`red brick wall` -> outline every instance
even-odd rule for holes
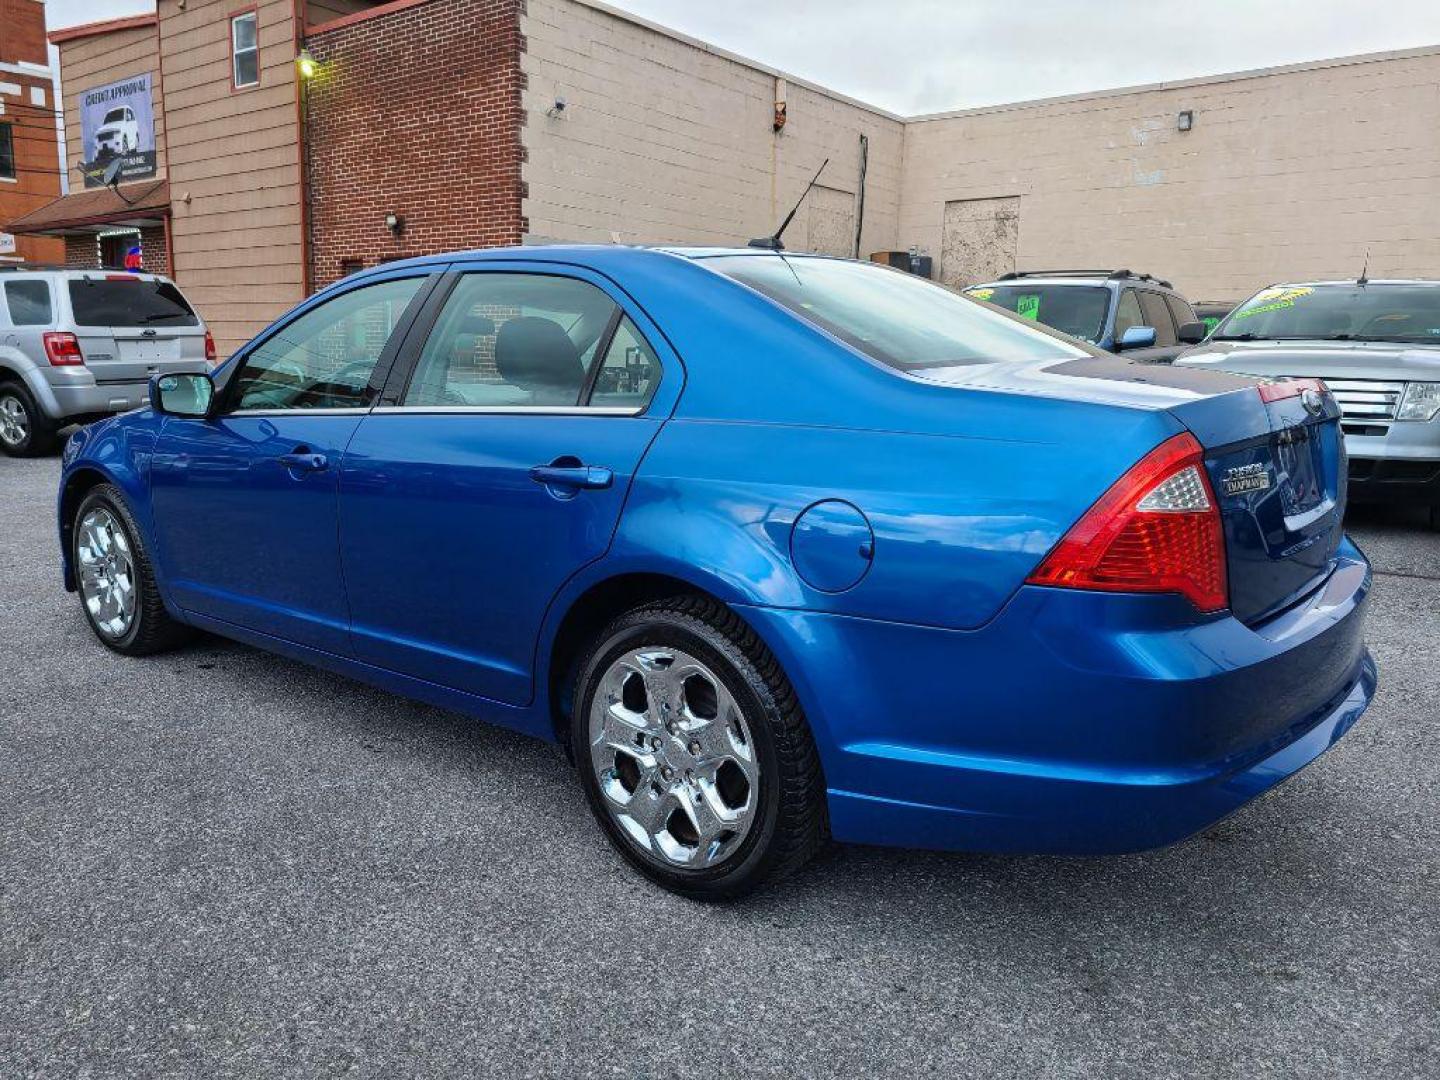
[[[311,285],[316,290],[342,277],[342,262],[372,266],[383,261],[430,253],[519,243],[523,233],[520,129],[523,122],[520,16],[524,0],[431,0],[416,6],[309,36],[307,44],[320,67],[307,88],[305,109]],[[394,236],[384,221],[392,213],[404,218],[404,230]]]
[[[13,64],[23,62],[48,65],[44,7],[33,0],[0,0],[0,62]]]

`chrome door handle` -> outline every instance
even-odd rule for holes
[[[612,486],[614,479],[613,470],[599,466],[565,466],[545,465],[533,467],[530,471],[530,478],[543,486],[573,489],[604,489]]]
[[[312,453],[297,453],[284,454],[278,458],[279,462],[289,470],[312,472],[325,470],[328,466],[328,460],[325,455]]]

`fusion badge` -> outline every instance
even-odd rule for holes
[[[1222,487],[1226,496],[1233,496],[1267,490],[1271,485],[1270,475],[1265,465],[1259,462],[1227,469],[1222,478]]]

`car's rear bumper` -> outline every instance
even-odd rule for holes
[[[1346,541],[1336,570],[1304,603],[1254,629],[1226,616],[1176,629],[1179,598],[1106,595],[1027,587],[985,628],[962,632],[767,608],[742,609],[790,672],[816,732],[826,773],[832,832],[839,840],[915,847],[1067,854],[1116,853],[1170,844],[1209,826],[1309,763],[1349,729],[1369,704],[1377,676],[1361,635],[1371,576],[1362,555]]]

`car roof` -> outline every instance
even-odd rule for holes
[[[61,267],[52,265],[38,265],[10,264],[0,266],[0,282],[31,277],[43,276],[48,278],[83,279],[98,277],[124,277],[128,279],[171,281],[166,275],[152,273],[147,271],[136,272],[114,269]]]
[[[983,288],[1021,287],[1033,285],[1056,285],[1107,288],[1132,287],[1180,295],[1174,287],[1159,280],[1135,276],[1127,277],[1100,277],[1093,275],[1072,276],[1068,275],[1038,275],[1028,274],[1021,277],[979,283],[966,287],[970,289]]]
[[[865,265],[881,266],[861,260],[842,259],[817,253],[782,251],[743,247],[636,246],[612,244],[540,244],[476,249],[426,255],[383,263],[357,272],[342,280],[355,281],[401,269],[442,265],[454,262],[479,261],[515,261],[573,263],[603,271],[608,267],[633,266],[636,260],[671,260],[679,258],[694,262],[725,256],[762,258],[813,259],[859,262]]]
[[[1265,286],[1266,289],[1281,288],[1302,288],[1371,286],[1425,286],[1440,287],[1440,280],[1412,278],[1410,279],[1367,279],[1363,283],[1355,279],[1346,279],[1315,281],[1278,282]]]

